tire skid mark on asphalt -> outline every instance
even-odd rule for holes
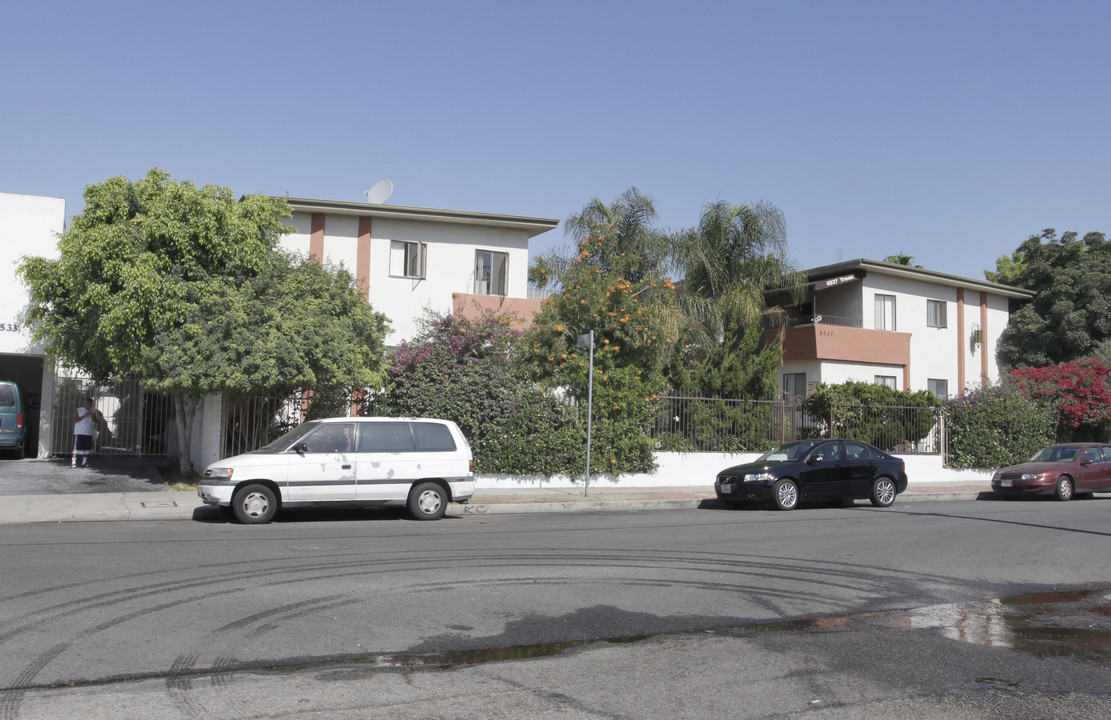
[[[45,651],[21,672],[11,690],[29,687],[43,669],[76,641],[86,639],[99,632],[149,614],[233,592],[257,589],[259,579],[276,576],[270,585],[374,575],[380,577],[385,572],[442,568],[441,559],[379,558],[353,569],[348,558],[321,565],[320,558],[306,559],[305,563],[264,568],[245,573],[237,563],[236,571],[213,577],[208,567],[204,577],[144,584],[138,587],[105,592],[85,598],[58,603],[17,618],[16,623],[38,615],[39,619],[0,635],[0,645],[16,635],[41,626],[64,615],[71,618],[74,607],[86,611],[155,596],[163,599],[167,593],[220,585],[219,590],[169,601],[114,617],[76,634],[73,639]],[[680,563],[694,572],[727,572],[736,577],[755,578],[773,575],[779,583],[786,579],[813,586],[815,579],[801,577],[804,568],[840,580],[855,579],[853,586],[841,581],[817,584],[868,594],[878,593],[891,584],[891,573],[901,575],[903,583],[930,578],[951,583],[951,579],[914,572],[879,570],[871,566],[789,558],[800,577],[785,578],[784,565],[761,555],[759,560],[722,552],[663,552],[640,549],[626,552],[581,552],[554,559],[535,550],[484,557],[481,565],[468,564],[468,571],[496,568],[519,568],[525,560],[549,567],[561,566],[610,568],[615,562],[620,569],[655,569]],[[736,592],[741,589],[753,603],[781,616],[784,609],[772,600],[801,599],[798,591],[757,588],[749,584],[667,580],[651,584]],[[366,598],[352,599],[333,596],[293,605],[302,607],[302,612],[286,613],[291,617],[338,606],[366,602]],[[410,592],[416,589],[455,589],[465,582],[438,581],[385,589]],[[0,717],[16,717],[21,693],[7,692]],[[272,612],[255,613],[231,625],[246,627],[263,615],[273,619]],[[870,592],[861,586],[860,568],[876,576]],[[550,576],[502,581],[535,584],[550,581]],[[804,597],[829,602],[828,594],[812,590]],[[617,585],[651,581],[615,578],[612,583]],[[225,586],[233,581],[241,586],[228,590]],[[124,577],[142,577],[149,580],[149,573]],[[639,561],[631,566],[630,556]],[[274,559],[274,563],[284,563],[284,559]]]
[[[239,629],[256,622],[270,619],[278,613],[285,615],[304,608],[310,608],[319,604],[331,602],[342,598],[344,596],[332,595],[270,608],[248,615],[226,624],[216,629],[213,633],[220,634]]]
[[[200,652],[193,652],[178,656],[170,666],[171,675],[165,678],[165,688],[174,707],[178,710],[182,717],[189,718],[197,718],[206,716],[205,708],[190,695],[193,686],[191,677],[187,674],[194,667]]]

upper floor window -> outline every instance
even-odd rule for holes
[[[390,256],[390,275],[398,277],[418,278],[425,279],[426,266],[427,244],[415,242],[391,241]]]
[[[875,294],[875,329],[892,331],[896,331],[896,299],[895,295]]]
[[[927,327],[942,328],[947,327],[947,303],[939,300],[927,300]]]
[[[483,250],[477,250],[475,256],[475,272],[474,295],[507,295],[507,277],[508,253]]]

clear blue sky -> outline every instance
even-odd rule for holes
[[[655,198],[660,228],[694,226],[706,201],[771,202],[786,214],[790,254],[802,268],[905,252],[929,269],[976,277],[1041,229],[1111,232],[1111,2],[950,1],[580,2],[514,0],[503,2],[85,2],[7,2],[3,10],[0,191],[65,197],[69,216],[80,211],[83,187],[120,174],[137,180],[153,165],[198,184],[217,183],[237,192],[359,201],[379,178],[394,181],[392,204],[565,218],[595,196],[609,201],[632,185]],[[565,242],[561,228],[533,241],[534,253]]]

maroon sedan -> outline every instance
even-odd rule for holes
[[[994,494],[1010,497],[1024,495],[1052,494],[1062,501],[1070,500],[1075,494],[1089,495],[1095,492],[1111,492],[1111,445],[1100,443],[1070,443],[1050,446],[1042,449],[1026,463],[1002,468],[995,473],[991,481]]]

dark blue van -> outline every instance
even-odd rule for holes
[[[22,458],[27,435],[27,425],[23,398],[19,385],[10,381],[0,381],[0,453],[12,453],[18,458]]]

